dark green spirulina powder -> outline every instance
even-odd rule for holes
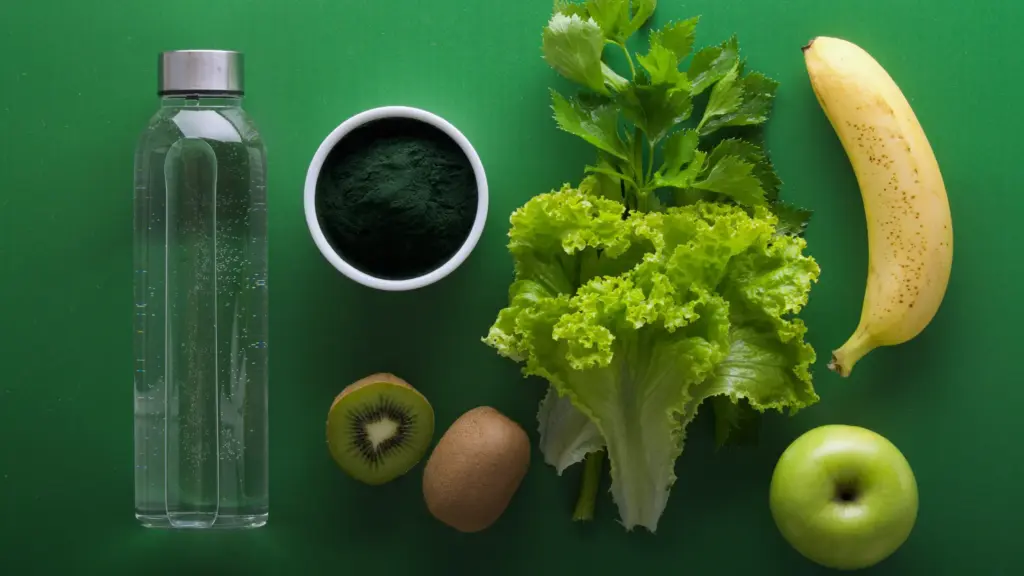
[[[413,119],[393,118],[371,122],[347,134],[328,155],[317,183],[316,206],[319,221],[326,238],[342,258],[361,271],[380,278],[403,279],[418,276],[434,270],[454,255],[465,241],[472,227],[477,208],[477,188],[473,168],[459,145],[438,128]]]

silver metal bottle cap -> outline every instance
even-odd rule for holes
[[[158,93],[162,95],[185,94],[223,94],[240,95],[244,93],[244,58],[242,53],[234,51],[212,50],[181,50],[160,53],[158,63]]]

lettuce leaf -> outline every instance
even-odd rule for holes
[[[719,444],[757,430],[760,413],[769,410],[796,412],[818,401],[809,372],[815,352],[804,340],[806,328],[797,317],[819,272],[801,237],[812,213],[780,200],[780,183],[760,131],[770,115],[778,84],[761,73],[748,70],[736,37],[695,51],[697,18],[669,22],[649,31],[646,50],[633,52],[634,35],[652,19],[657,0],[555,0],[553,14],[542,33],[542,57],[557,73],[576,84],[576,94],[551,93],[553,118],[560,129],[589,143],[596,155],[579,184],[537,196],[513,213],[508,244],[516,269],[507,300],[484,340],[501,354],[522,364],[523,374],[543,378],[549,389],[538,410],[540,446],[546,462],[558,472],[586,460],[574,519],[591,519],[606,453],[611,463],[611,490],[624,526],[655,530],[675,480],[674,469],[690,424],[706,400],[713,407]],[[605,58],[605,47],[616,53],[617,72]]]
[[[754,410],[799,410],[818,401],[808,373],[815,353],[804,341],[804,323],[790,317],[803,307],[820,270],[812,258],[803,255],[804,239],[776,233],[777,218],[766,208],[745,209],[734,205],[704,202],[647,213],[625,213],[623,204],[568,187],[533,198],[512,215],[509,248],[515,260],[516,277],[510,289],[509,306],[502,310],[484,341],[505,356],[523,363],[523,374],[542,377],[552,386],[539,411],[544,457],[560,471],[605,445],[611,463],[612,493],[625,528],[641,526],[655,532],[675,478],[674,465],[682,450],[687,427],[705,399],[721,396],[735,402],[745,400]]]
[[[603,436],[591,420],[576,408],[568,397],[560,396],[554,387],[549,387],[547,394],[541,403],[538,415],[541,450],[546,463],[554,467],[559,476],[570,466],[581,461],[590,453],[603,449],[605,445]]]

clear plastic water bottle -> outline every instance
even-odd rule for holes
[[[136,151],[134,204],[135,512],[141,524],[151,527],[198,528],[263,526],[268,518],[268,328],[266,152],[255,126],[242,108],[243,55],[228,51],[173,51],[159,55],[159,108],[141,137]]]

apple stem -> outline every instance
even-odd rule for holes
[[[603,449],[587,454],[585,459],[584,470],[582,475],[580,492],[573,515],[573,521],[589,521],[593,519],[596,499],[601,477],[605,453]]]

